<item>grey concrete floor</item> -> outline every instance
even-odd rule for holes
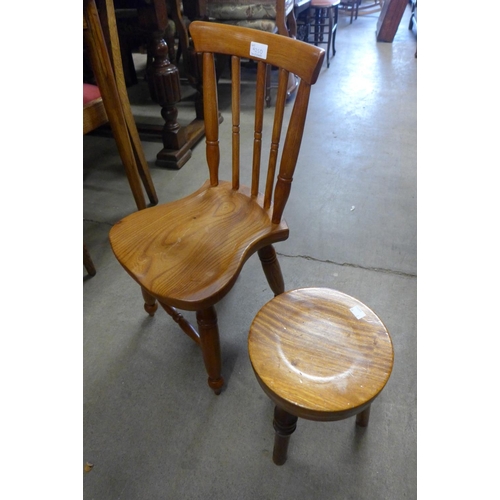
[[[394,341],[395,361],[390,381],[372,406],[370,425],[364,430],[355,428],[354,418],[329,424],[300,420],[290,442],[288,463],[278,468],[271,460],[273,442],[272,405],[255,380],[247,354],[247,332],[254,315],[272,296],[256,255],[247,262],[235,286],[217,307],[221,336],[225,390],[217,398],[207,386],[200,350],[160,309],[153,319],[144,314],[140,290],[112,256],[107,234],[114,223],[136,209],[112,138],[84,137],[83,236],[97,268],[96,276],[83,281],[84,420],[82,461],[94,463],[93,471],[83,476],[84,499],[302,499],[415,499],[417,495],[417,295],[416,124],[417,84],[416,35],[408,30],[408,10],[392,44],[376,42],[375,32],[378,14],[362,15],[352,25],[341,15],[337,38],[337,52],[328,70],[325,65],[313,90],[299,162],[285,216],[290,228],[289,240],[276,245],[287,289],[309,286],[326,286],[351,294],[369,305],[386,323]],[[160,143],[142,142],[161,203],[179,198],[199,187],[206,178],[204,143],[199,143],[187,164],[178,172],[153,165]],[[190,100],[180,104],[180,121],[193,119]],[[133,107],[138,118],[148,112],[144,103]],[[230,127],[226,106],[223,127]],[[158,108],[149,103],[154,116]]]

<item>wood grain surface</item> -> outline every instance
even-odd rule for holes
[[[248,344],[250,359],[258,380],[266,393],[275,403],[294,415],[315,420],[339,420],[358,413],[368,406],[384,387],[391,373],[393,364],[393,348],[390,336],[382,322],[374,312],[358,300],[338,291],[322,288],[305,288],[284,293],[276,297],[265,305],[255,317],[250,330]]]

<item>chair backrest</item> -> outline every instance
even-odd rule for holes
[[[272,207],[272,222],[278,224],[281,219],[289,194],[303,134],[311,87],[316,81],[323,62],[325,51],[319,47],[279,35],[242,27],[197,21],[190,24],[190,31],[196,52],[202,53],[203,69],[203,91],[207,162],[212,186],[218,185],[220,156],[219,139],[219,115],[215,66],[215,54],[231,55],[232,109],[232,188],[237,191],[240,187],[240,71],[241,58],[257,60],[257,73],[252,168],[251,196],[257,199],[259,195],[259,185],[263,127],[266,65],[278,67],[279,77],[264,195],[261,204],[267,210]],[[283,127],[289,72],[301,78],[288,125]],[[287,129],[276,182],[274,187],[282,129]]]

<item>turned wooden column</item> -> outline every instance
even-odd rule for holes
[[[161,131],[161,137],[164,148],[157,155],[157,165],[179,168],[191,157],[191,152],[187,146],[187,134],[185,128],[181,127],[177,120],[178,115],[177,104],[181,99],[181,87],[178,67],[169,60],[169,49],[165,37],[165,32],[168,23],[167,6],[166,1],[155,1],[150,4],[142,6],[138,10],[140,24],[150,32],[149,52],[152,61],[147,70],[147,79],[151,98],[161,106],[161,115],[165,122]],[[141,132],[147,131],[141,127]]]
[[[168,57],[168,47],[163,35],[163,31],[154,31],[152,37],[149,48],[153,61],[147,72],[147,79],[151,97],[156,102],[162,107],[161,114],[165,122],[163,129],[162,138],[164,147],[171,149],[180,149],[186,142],[186,135],[185,131],[179,124],[177,120],[178,112],[176,105],[181,99],[181,93],[179,71],[177,67],[171,63]]]

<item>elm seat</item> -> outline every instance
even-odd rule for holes
[[[244,264],[254,253],[258,253],[267,280],[274,295],[284,292],[284,282],[273,244],[288,239],[289,229],[282,217],[288,198],[301,144],[311,86],[316,82],[325,54],[323,49],[275,34],[231,25],[194,21],[189,25],[194,47],[203,62],[203,92],[206,152],[209,178],[202,187],[187,197],[131,214],[113,226],[109,234],[112,249],[119,263],[140,286],[148,313],[153,316],[159,304],[201,348],[210,388],[217,394],[221,392],[223,384],[219,333],[215,305],[231,290]],[[231,138],[226,148],[219,148],[219,116],[215,54],[229,55],[231,62],[231,125],[224,121],[222,126],[231,127]],[[254,124],[240,123],[241,60],[256,60],[257,69]],[[268,127],[264,126],[265,90],[266,72],[269,65],[277,66],[279,81],[274,113],[266,113],[266,120],[272,120]],[[290,118],[284,119],[287,83],[290,73],[298,74],[300,81]],[[219,179],[219,163],[226,149],[230,151],[226,159],[231,162],[231,181]],[[263,144],[269,143],[267,172],[262,177],[264,189],[259,191],[262,150]],[[196,311],[198,331],[182,316],[178,309]],[[240,183],[240,167],[246,169],[251,185],[247,187]],[[242,157],[244,137],[249,138],[253,153]],[[242,127],[251,127],[254,135],[239,133]],[[251,51],[255,43],[261,50],[257,54]],[[264,132],[269,132],[269,141],[265,141]],[[284,145],[279,143],[284,135]]]
[[[337,421],[356,415],[356,425],[364,427],[368,425],[370,405],[383,389],[391,374],[393,363],[393,347],[391,338],[383,323],[373,311],[360,301],[344,293],[326,288],[303,288],[284,293],[269,301],[257,314],[250,328],[248,340],[249,357],[258,382],[266,394],[275,404],[274,422],[275,438],[273,460],[278,466],[286,463],[289,438],[294,431],[299,417],[316,421]]]

